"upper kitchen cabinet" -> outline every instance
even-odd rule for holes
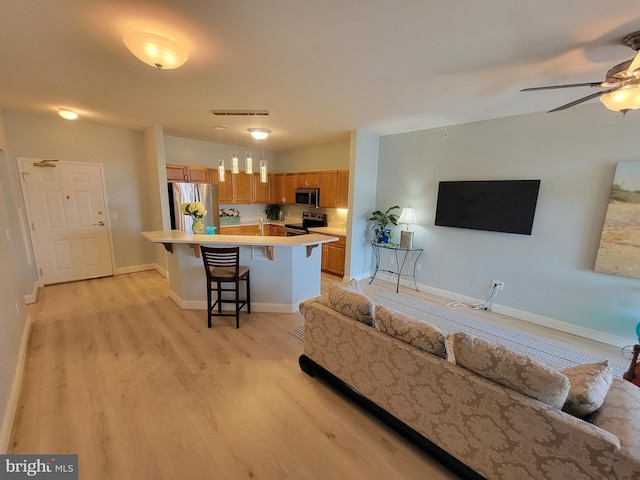
[[[288,173],[286,174],[274,174],[273,178],[275,182],[275,190],[276,194],[274,203],[285,204],[295,204],[295,190],[297,185],[296,180],[296,173]]]
[[[243,172],[236,174],[230,174],[229,176],[232,184],[233,196],[233,203],[246,204],[252,203],[253,195],[253,182],[254,176],[251,174],[247,174]]]
[[[337,208],[348,208],[348,200],[349,178],[349,170],[338,170],[338,193]]]
[[[209,169],[205,167],[194,167],[178,165],[166,165],[167,180],[170,182],[184,182],[209,184]]]
[[[264,183],[260,182],[260,173],[255,173],[253,180],[253,194],[252,198],[254,203],[259,204],[267,204],[272,203],[271,198],[270,192],[271,192],[270,186],[272,175],[268,175],[267,178],[268,182]]]
[[[320,195],[319,206],[326,208],[333,208],[337,207],[338,195],[338,171],[322,171],[319,176],[319,183]]]
[[[348,208],[348,194],[349,174],[348,170],[339,170],[335,171],[324,171],[320,172],[320,199],[319,206],[326,208]]]
[[[319,188],[320,182],[320,177],[319,172],[301,172],[296,174],[297,180],[297,188]]]
[[[211,175],[211,183],[217,185],[218,185],[218,204],[226,204],[233,203],[233,188],[231,178],[231,171],[225,171],[225,182],[219,182],[218,171],[217,169],[211,169],[210,173]]]

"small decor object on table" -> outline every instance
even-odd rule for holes
[[[374,230],[375,240],[378,243],[388,243],[394,233],[389,229],[386,228],[388,224],[398,225],[398,215],[390,212],[396,209],[400,209],[400,206],[396,205],[389,208],[384,212],[378,210],[371,212],[370,216],[366,221],[373,222],[372,229]]]
[[[194,234],[202,234],[205,228],[203,220],[207,213],[207,211],[202,203],[197,201],[195,202],[185,202],[181,204],[181,212],[185,215],[191,216],[193,220],[192,230]]]
[[[219,212],[220,221],[221,225],[224,224],[232,224],[240,222],[241,212],[234,208],[227,208],[223,209],[220,209]]]

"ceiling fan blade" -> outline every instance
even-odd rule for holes
[[[604,94],[610,93],[616,90],[616,88],[611,89],[595,93],[581,98],[551,110],[547,113],[551,113],[567,109],[577,105],[585,102],[594,98],[596,98]]]
[[[640,69],[640,49],[630,65],[628,70],[631,74],[632,73],[637,70]]]
[[[540,87],[535,87],[527,88],[520,90],[520,92],[545,90],[556,89],[567,88],[582,87],[586,86],[591,87],[601,87],[603,82],[590,82],[588,83],[567,84],[561,85],[546,86]]]

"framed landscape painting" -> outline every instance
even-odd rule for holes
[[[640,162],[624,162],[617,165],[600,242],[594,270],[599,272],[630,277],[640,278]]]

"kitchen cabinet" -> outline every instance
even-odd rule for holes
[[[211,177],[211,183],[217,185],[218,185],[218,204],[228,204],[233,203],[233,187],[231,179],[231,175],[232,175],[230,170],[225,172],[225,182],[219,182],[218,177],[218,169],[210,169]]]
[[[256,225],[240,225],[224,226],[220,226],[219,231],[220,235],[259,235],[259,227],[256,223]]]
[[[237,174],[231,174],[230,177],[232,185],[233,199],[233,203],[240,204],[248,204],[252,203],[253,190],[252,186],[254,177],[253,174],[248,174],[241,172]]]
[[[326,243],[322,244],[321,270],[339,275],[344,276],[345,255],[346,247],[346,237],[342,236],[338,236],[339,240],[335,242]]]
[[[284,174],[274,174],[276,192],[275,203],[284,204],[295,204],[296,175],[295,173],[288,173]]]
[[[329,208],[333,208],[337,207],[338,197],[338,171],[324,171],[319,174],[320,181],[319,185],[320,193],[319,207]]]
[[[267,227],[265,234],[272,236],[286,236],[284,229],[284,226],[280,225],[269,224],[265,226]]]
[[[209,184],[209,169],[205,167],[194,167],[178,165],[166,165],[167,180],[170,182],[184,182]]]
[[[338,170],[338,192],[336,208],[348,208],[348,200],[349,178],[349,170]]]
[[[270,182],[272,175],[268,175],[267,178],[268,182],[264,183],[260,182],[260,173],[255,173],[253,180],[253,184],[252,203],[259,204],[267,204],[272,203],[271,196]]]
[[[296,174],[296,184],[297,188],[319,188],[320,180],[319,176],[319,172],[300,172]]]

